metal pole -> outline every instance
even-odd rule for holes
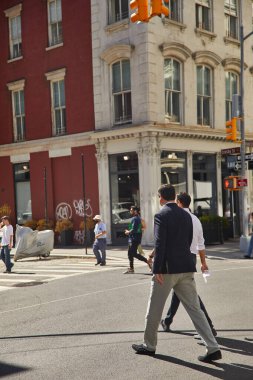
[[[84,230],[85,248],[85,254],[87,255],[87,231],[86,220],[87,222],[86,213],[86,209],[85,211],[86,203],[85,186],[85,177],[84,162],[84,158],[83,154],[81,154],[82,164],[82,183],[83,195],[84,213]]]
[[[244,30],[243,26],[242,5],[242,0],[240,0],[240,6],[239,11],[240,15],[239,19],[240,25],[240,85],[241,107],[240,113],[241,121],[240,125],[241,127],[241,175],[244,179],[246,174],[245,167],[245,153],[246,149],[245,138],[245,133],[244,110]],[[247,237],[248,235],[248,229],[247,212],[246,214],[247,208],[247,195],[246,190],[244,187],[241,193],[241,204],[240,221],[242,232],[242,236]]]
[[[45,214],[45,221],[47,225],[48,223],[48,211],[47,194],[47,171],[45,166],[44,168],[44,198]]]

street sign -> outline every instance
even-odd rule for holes
[[[239,161],[228,161],[227,164],[227,168],[230,169],[235,170],[237,171],[241,169],[241,162]],[[249,169],[248,168],[248,162],[245,162],[245,170]]]
[[[248,185],[247,180],[247,178],[237,178],[236,181],[236,187],[246,187]]]
[[[240,153],[240,147],[235,147],[233,148],[222,149],[221,151],[221,155],[237,154]]]

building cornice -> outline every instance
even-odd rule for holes
[[[90,137],[95,142],[106,140],[116,140],[124,138],[129,138],[144,137],[146,133],[153,135],[158,135],[162,137],[166,137],[189,138],[203,140],[212,140],[225,141],[225,128],[222,130],[208,128],[204,127],[194,126],[178,126],[171,124],[154,124],[156,123],[151,124],[137,125],[129,127],[129,126],[118,129],[103,130],[97,131]]]
[[[34,140],[26,141],[18,143],[5,144],[0,146],[0,157],[26,154],[34,153],[46,151],[52,151],[60,149],[71,148],[90,145],[94,144],[94,140],[91,140],[91,136],[95,131],[90,131],[88,132],[80,133],[69,135],[60,136]]]

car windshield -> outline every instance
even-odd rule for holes
[[[131,218],[131,215],[129,211],[121,211],[123,212],[119,212],[118,215],[121,219],[127,219]]]

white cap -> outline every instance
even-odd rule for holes
[[[96,216],[92,219],[95,220],[102,220],[102,219],[101,215],[94,215]]]

